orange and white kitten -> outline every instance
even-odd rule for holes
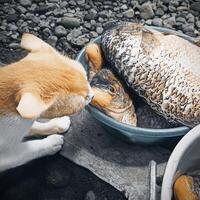
[[[79,111],[87,104],[89,103],[93,95],[87,79],[86,73],[82,65],[76,61],[70,59],[60,54],[49,45],[32,34],[24,33],[21,42],[21,47],[29,51],[29,55],[17,62],[0,68],[0,172],[23,164],[36,158],[53,154],[61,149],[63,142],[63,136],[55,133],[60,133],[64,132],[69,128],[70,120],[66,115],[70,115]],[[43,139],[23,141],[23,138],[29,135],[50,135]],[[42,123],[34,120],[39,118],[48,118],[52,120]]]

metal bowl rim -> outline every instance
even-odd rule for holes
[[[123,123],[119,122],[112,118],[90,105],[88,105],[87,108],[88,111],[95,114],[98,118],[97,119],[108,126],[109,126],[120,131],[126,131],[127,133],[134,133],[134,135],[149,137],[154,137],[163,138],[163,136],[167,138],[168,137],[172,137],[181,136],[183,135],[190,130],[190,128],[186,126],[182,126],[180,127],[159,129],[147,128],[136,127]],[[172,33],[184,38],[185,39],[190,41],[191,42],[195,42],[194,38],[193,38],[182,33],[177,32],[177,31],[166,28],[153,26],[146,26],[161,32],[165,32]],[[85,50],[85,46],[79,53],[77,57],[76,58],[77,61],[79,61],[83,55]],[[92,43],[101,39],[101,35],[91,41]]]

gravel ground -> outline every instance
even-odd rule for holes
[[[29,32],[33,33],[49,43],[62,53],[74,58],[80,49],[92,39],[100,35],[112,23],[118,21],[126,21],[141,22],[150,25],[161,26],[174,29],[194,37],[200,36],[200,0],[154,0],[150,1],[140,0],[115,0],[98,0],[94,1],[90,0],[0,0],[0,62],[9,63],[22,57],[26,54],[19,47],[20,38],[23,32]],[[121,200],[125,198],[116,190],[107,184],[97,178],[88,171],[73,164],[61,156],[57,155],[55,156],[41,159],[33,162],[28,165],[10,171],[4,174],[0,174],[0,191],[2,200],[55,200],[59,199],[72,200]]]
[[[89,0],[1,0],[2,3],[0,7],[0,46],[10,49],[14,49],[18,48],[21,35],[24,32],[31,32],[39,36],[65,54],[75,57],[80,49],[88,42],[102,33],[104,29],[110,25],[114,21],[133,21],[145,23],[149,25],[161,26],[175,29],[194,37],[200,35],[200,0],[154,0],[150,1],[140,0],[131,0],[109,1],[99,0],[95,1]]]

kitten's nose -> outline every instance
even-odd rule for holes
[[[86,98],[86,105],[88,105],[91,101],[94,96],[94,94],[92,90],[91,89]]]

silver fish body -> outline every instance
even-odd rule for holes
[[[191,127],[192,127],[200,123],[200,47],[182,38],[175,35],[163,34],[150,28],[145,27],[139,24],[127,23],[124,25],[119,25],[111,29],[106,31],[102,37],[102,47],[105,57],[115,71],[122,77],[129,87],[136,91],[139,95],[143,97],[152,108],[167,119],[179,122]]]

